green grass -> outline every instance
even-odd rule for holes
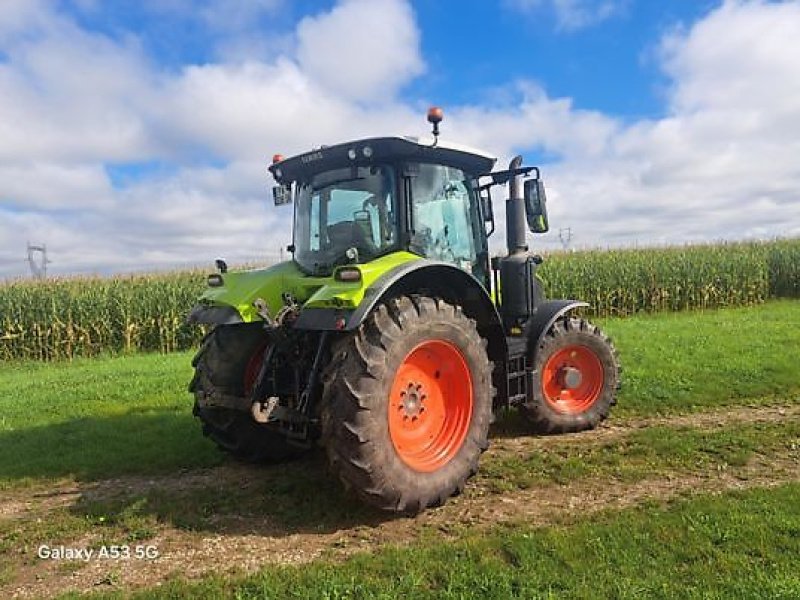
[[[0,365],[0,459],[0,487],[10,481],[67,476],[89,479],[120,474],[164,472],[183,467],[207,466],[220,463],[221,456],[199,433],[199,429],[191,414],[191,402],[186,387],[192,373],[190,362],[192,354],[184,352],[167,355],[138,355],[127,357],[87,359],[58,363],[26,362]]]
[[[160,589],[141,592],[141,597],[408,598],[606,597],[637,598],[799,597],[800,584],[795,564],[800,551],[800,486],[796,485],[648,506],[591,516],[560,516],[552,527],[534,528],[519,522],[484,533],[455,525],[455,541],[442,543],[430,529],[411,548],[390,548],[342,562],[319,561],[305,567],[275,567],[246,578],[213,577],[197,583],[167,581]],[[91,481],[127,474],[163,474],[221,464],[223,458],[200,433],[185,386],[191,376],[191,352],[75,360],[70,363],[13,362],[0,364],[0,487],[15,488],[31,484],[40,489],[55,477]],[[247,531],[324,532],[378,524],[388,518],[349,498],[327,473],[321,455],[290,464],[230,473],[231,479],[190,485],[111,486],[106,493],[90,493],[84,486],[75,502],[48,509],[45,518],[0,519],[0,583],[11,581],[38,544],[80,540],[89,545],[132,543],[151,539],[166,527],[219,534]],[[617,342],[625,369],[625,387],[612,418],[624,419],[683,413],[735,405],[799,403],[800,301],[775,301],[756,307],[603,320],[602,325]],[[555,437],[524,451],[489,453],[468,493],[496,495],[512,490],[594,481],[612,485],[725,470],[744,478],[754,458],[775,456],[800,461],[800,423],[791,420],[706,427],[652,426],[605,439]],[[496,437],[510,434],[501,426]]]
[[[204,467],[219,464],[223,458],[201,434],[191,411],[191,399],[185,388],[191,376],[191,352],[163,355],[140,355],[80,360],[49,364],[37,362],[0,363],[0,470],[0,487],[43,478],[73,477],[88,480],[124,474],[168,472],[175,469]],[[739,404],[798,402],[800,391],[800,372],[797,368],[800,344],[800,301],[775,301],[762,306],[715,311],[657,315],[604,321],[603,326],[617,342],[624,367],[624,387],[612,418],[676,413]]]
[[[694,500],[690,511],[680,504],[685,528],[670,531],[676,516],[651,502],[643,509],[583,518],[579,510],[555,515],[553,527],[534,529],[515,519],[485,535],[455,521],[448,529],[449,539],[461,541],[441,544],[437,528],[420,528],[420,542],[408,549],[387,549],[374,556],[360,556],[340,566],[325,559],[305,568],[271,568],[257,576],[229,581],[214,577],[201,583],[170,582],[161,592],[145,592],[142,597],[252,597],[370,597],[379,591],[388,597],[409,593],[409,586],[421,586],[423,597],[459,597],[473,585],[472,597],[501,597],[511,589],[525,597],[551,591],[571,596],[591,597],[590,575],[599,568],[593,563],[607,552],[606,565],[629,578],[615,583],[612,577],[605,579],[603,593],[634,595],[636,590],[662,597],[676,596],[680,588],[655,585],[646,572],[635,573],[636,557],[643,552],[645,563],[657,563],[659,575],[673,571],[699,595],[723,584],[715,593],[721,597],[730,590],[749,591],[748,582],[714,580],[714,560],[737,566],[746,559],[766,578],[775,566],[771,555],[786,549],[780,536],[761,539],[759,562],[742,550],[735,538],[756,527],[760,506],[747,504],[757,492],[735,497],[744,499],[738,511],[707,509],[707,500]],[[29,557],[38,544],[75,543],[95,549],[101,545],[147,543],[165,526],[220,535],[242,533],[275,535],[276,527],[287,535],[310,531],[321,533],[377,525],[391,517],[354,502],[325,473],[321,459],[311,459],[258,472],[243,473],[228,482],[218,481],[192,487],[113,488],[111,494],[83,494],[74,504],[49,510],[45,518],[0,519],[0,558],[10,582],[19,557]],[[523,457],[487,457],[475,486],[491,493],[593,479],[613,487],[617,482],[712,473],[723,468],[744,482],[748,474],[739,468],[756,456],[800,460],[800,424],[789,421],[728,426],[706,429],[660,427],[644,431],[636,430],[611,442],[596,443],[561,437]],[[797,504],[789,494],[786,511],[771,516],[791,521],[795,538],[800,537]],[[699,554],[712,562],[704,566],[686,559]],[[517,587],[535,571],[530,587]],[[709,542],[719,556],[707,555]],[[760,527],[775,527],[765,518]],[[730,532],[735,527],[743,528],[740,534]]]
[[[497,529],[485,536],[466,534],[456,542],[424,541],[407,548],[386,548],[374,554],[359,554],[341,564],[321,561],[299,567],[271,567],[253,576],[236,578],[213,577],[197,583],[170,581],[157,588],[134,593],[134,598],[439,598],[793,598],[800,596],[800,573],[796,567],[800,549],[800,485],[793,484],[773,489],[758,489],[679,501],[666,505],[653,504],[617,512],[608,512],[588,518],[579,516],[562,525],[540,528],[518,525]]]
[[[686,473],[726,470],[730,467],[742,467],[759,455],[782,453],[800,460],[800,424],[792,419],[775,423],[734,423],[709,429],[694,427],[651,426],[620,437],[596,443],[566,439],[562,442],[555,440],[544,447],[536,447],[523,454],[503,454],[496,458],[490,456],[481,463],[478,479],[493,491],[501,492],[519,488],[532,488],[546,484],[566,484],[587,478],[599,478],[611,481],[632,482],[677,472]]]
[[[800,386],[800,301],[772,301],[764,305],[734,309],[641,315],[634,318],[597,320],[613,339],[621,355],[623,367],[623,387],[615,414],[621,416],[682,412],[732,404],[781,400],[785,402],[797,401]]]

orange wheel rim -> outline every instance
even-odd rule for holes
[[[388,421],[389,431],[394,448],[401,460],[412,469],[422,472],[433,472],[448,463],[458,452],[462,446],[471,422],[473,404],[472,377],[465,359],[456,346],[444,340],[430,340],[420,344],[410,351],[397,370],[390,392]]]
[[[558,412],[572,414],[584,412],[594,404],[601,394],[604,382],[604,372],[602,364],[596,353],[586,346],[578,345],[570,345],[559,350],[549,357],[542,370],[542,389],[546,402]]]

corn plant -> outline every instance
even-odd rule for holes
[[[197,327],[185,325],[185,317],[204,286],[205,272],[196,271],[165,274],[55,279],[44,281],[15,281],[0,285],[0,360],[60,360],[103,353],[128,353],[144,351],[170,352],[195,347],[203,332]],[[590,313],[600,316],[625,316],[641,312],[672,311],[758,304],[772,297],[800,297],[800,239],[765,242],[732,243],[651,249],[599,250],[549,254],[539,270],[548,297],[581,299],[591,303]]]

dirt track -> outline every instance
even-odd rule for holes
[[[160,557],[153,560],[93,560],[72,566],[37,559],[35,545],[12,554],[13,578],[0,589],[0,597],[45,596],[70,589],[91,590],[151,586],[175,576],[195,577],[232,570],[250,572],[266,565],[304,563],[322,556],[336,558],[388,544],[405,544],[423,536],[460,537],[465,530],[478,531],[506,522],[543,525],[569,518],[579,510],[581,515],[604,509],[619,509],[650,499],[662,501],[684,494],[710,493],[756,486],[772,486],[800,479],[800,460],[795,449],[768,455],[758,455],[744,466],[684,471],[678,470],[630,483],[589,476],[565,485],[555,484],[498,494],[480,477],[470,483],[465,494],[440,507],[413,518],[397,518],[362,510],[325,523],[316,530],[313,523],[294,524],[270,514],[230,513],[205,530],[192,531],[162,519],[154,538],[133,542],[157,546]],[[127,477],[87,483],[70,482],[46,489],[0,491],[0,516],[2,520],[35,521],[82,504],[151,493],[174,493],[187,494],[236,489],[245,494],[260,484],[274,467],[247,467],[232,465],[208,470],[175,474],[163,477]],[[486,458],[500,459],[557,446],[586,447],[615,440],[652,425],[709,429],[741,423],[774,423],[800,417],[800,405],[781,407],[739,408],[687,416],[619,421],[593,432],[557,437],[515,437],[513,430],[496,435]],[[98,543],[95,539],[51,540],[72,547],[84,547]],[[321,456],[300,463],[303,468],[324,473]]]

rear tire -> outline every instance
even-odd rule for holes
[[[355,333],[340,341],[334,349],[331,363],[326,373],[323,409],[323,438],[333,472],[364,501],[383,510],[412,513],[440,504],[463,489],[466,480],[476,472],[480,455],[488,446],[488,431],[492,415],[491,370],[483,341],[474,322],[459,309],[439,299],[424,297],[400,297],[379,305]]]
[[[194,414],[201,421],[203,434],[212,440],[223,451],[244,462],[282,462],[298,456],[305,451],[289,444],[281,433],[256,422],[249,412],[218,406],[206,406],[206,396],[211,396],[212,402],[215,393],[244,398],[248,396],[251,390],[266,348],[266,340],[262,326],[234,325],[216,327],[209,335],[193,362],[196,372],[189,389],[195,394]]]
[[[533,364],[538,377],[529,393],[529,401],[521,406],[522,413],[538,432],[549,433],[563,433],[576,432],[594,428],[607,417],[616,401],[616,394],[620,386],[620,369],[616,351],[610,339],[597,327],[583,319],[565,317],[557,321],[543,337],[535,353]]]

